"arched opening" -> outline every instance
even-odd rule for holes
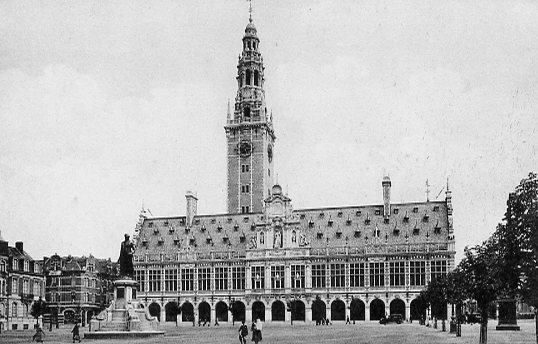
[[[251,72],[248,68],[246,71],[246,77],[245,84],[247,85],[251,85]]]
[[[254,72],[254,85],[257,86],[259,85],[259,73],[256,69]]]
[[[193,305],[189,302],[187,301],[182,304],[181,309],[182,318],[182,322],[193,322],[194,320],[194,310]]]
[[[402,315],[402,317],[405,321],[405,303],[403,300],[399,299],[395,299],[391,301],[390,306],[390,314],[398,314]]]
[[[363,302],[359,299],[354,298],[351,303],[350,306],[350,320],[354,321],[357,320],[365,320],[365,306]]]
[[[75,316],[75,312],[72,310],[69,309],[64,311],[64,324],[74,324],[76,321]]]
[[[156,303],[154,302],[150,304],[148,308],[150,315],[156,317],[160,323],[160,315],[161,307]]]
[[[383,301],[379,299],[374,299],[370,304],[370,320],[379,320],[383,317],[385,316],[385,305]]]
[[[258,319],[262,320],[260,321],[265,321],[265,306],[261,301],[257,301],[252,304],[252,320],[255,321]]]
[[[341,300],[336,300],[331,303],[331,321],[334,321],[345,320],[345,303]]]
[[[286,310],[283,302],[279,301],[274,301],[271,307],[271,320],[274,321],[285,321],[285,312]]]
[[[316,299],[312,304],[312,319],[317,322],[321,321],[321,320],[326,318],[326,306],[324,302],[318,299]]]
[[[250,112],[250,108],[249,107],[245,107],[244,110],[244,117],[246,118],[250,118],[251,114]]]
[[[305,306],[303,302],[299,300],[295,300],[291,302],[292,312],[292,320],[297,321],[295,320],[301,321],[305,321]]]
[[[199,321],[203,323],[206,322],[210,323],[211,321],[211,311],[210,305],[206,302],[204,301],[199,304],[198,309],[199,317]]]
[[[168,322],[175,322],[177,321],[177,317],[180,313],[180,309],[177,303],[178,302],[170,302],[165,305],[165,321]]]
[[[231,308],[232,314],[232,322],[240,322],[245,319],[246,311],[244,303],[240,301],[234,301]]]
[[[228,307],[225,302],[221,301],[216,304],[216,317],[217,321],[222,322],[227,322],[228,320]]]
[[[94,314],[94,311],[92,310],[90,310],[86,312],[86,323],[89,324]]]
[[[419,299],[415,299],[411,301],[410,306],[410,319],[412,320],[416,320],[425,319],[426,317],[426,307],[424,303],[420,300]]]

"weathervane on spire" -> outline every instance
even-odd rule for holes
[[[426,181],[426,190],[427,202],[431,201],[429,200],[430,186],[428,178]]]
[[[252,22],[252,0],[247,0],[249,3],[249,22]]]

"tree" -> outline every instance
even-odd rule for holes
[[[504,287],[504,292],[520,296],[525,302],[533,307],[535,311],[536,333],[536,342],[538,343],[538,219],[538,174],[530,172],[528,177],[522,180],[513,193],[508,196],[507,209],[503,224],[499,225],[495,234],[499,239],[501,254],[503,258],[502,272],[498,277]]]
[[[47,306],[45,301],[40,296],[39,299],[35,301],[34,302],[31,307],[31,314],[36,320],[36,324],[38,324],[39,319],[38,321],[39,316],[43,315],[45,312]]]
[[[477,302],[477,306],[482,318],[480,326],[480,331],[479,344],[487,344],[487,334],[488,310],[491,303],[497,300],[500,291],[499,284],[496,277],[499,273],[499,266],[498,262],[500,258],[498,250],[498,244],[493,236],[485,242],[472,248],[465,247],[465,258],[459,263],[459,268],[466,277],[463,283],[467,295]]]

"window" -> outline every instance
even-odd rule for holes
[[[23,294],[29,294],[29,282],[28,280],[24,280],[23,283]]]
[[[434,206],[433,210],[434,212],[438,212],[439,210],[439,206]]]
[[[5,272],[6,270],[6,262],[4,260],[0,260],[0,272]]]
[[[218,290],[227,290],[228,288],[228,268],[226,267],[216,267],[215,270],[215,289]]]
[[[11,291],[12,294],[17,294],[18,292],[18,282],[17,278],[12,278]]]
[[[161,290],[160,286],[161,278],[161,271],[159,270],[149,270],[149,287],[148,291],[150,292],[155,291],[159,291]]]
[[[431,279],[432,281],[442,276],[445,276],[447,272],[447,262],[444,260],[440,260],[436,261],[432,261],[431,264]]]
[[[237,267],[232,267],[232,289],[237,290],[244,290],[245,288],[245,267],[241,266],[235,266]]]
[[[264,273],[264,267],[262,266],[253,266],[252,269],[252,289],[263,289],[264,287],[265,278]]]
[[[27,272],[29,271],[29,262],[28,260],[24,260],[24,271]]]
[[[243,184],[245,185],[241,185],[241,193],[249,193],[250,191],[250,184]]]
[[[390,262],[390,285],[393,286],[404,286],[405,284],[405,262]]]
[[[364,263],[351,263],[350,266],[350,287],[363,287],[364,285],[365,268]]]
[[[242,206],[241,209],[241,213],[245,214],[250,212],[250,210],[249,206]]]
[[[33,292],[34,295],[38,296],[42,296],[41,293],[41,285],[39,281],[34,281]]]
[[[291,274],[292,288],[305,288],[305,266],[303,265],[291,265]]]
[[[17,259],[13,259],[12,264],[12,270],[18,270],[18,261]]]
[[[394,210],[393,208],[393,212],[396,216],[399,212],[399,209],[395,208]]]
[[[259,73],[256,69],[254,72],[254,85],[257,86],[258,86]]]
[[[247,69],[246,72],[246,80],[245,84],[247,85],[251,85],[251,71]]]
[[[177,277],[178,277],[177,269],[166,269],[165,272],[165,291],[177,291],[178,289]]]
[[[326,268],[325,264],[313,264],[312,267],[312,288],[324,288],[326,283]]]
[[[15,301],[12,305],[11,317],[14,318],[18,316],[18,305]]]
[[[167,221],[166,220],[163,224],[164,227],[168,227],[169,226],[169,222]]]
[[[241,167],[241,172],[244,173],[249,172],[250,170],[250,165],[246,164],[242,164]]]
[[[418,213],[418,207],[414,207],[413,209],[413,213]]]
[[[153,226],[153,222],[149,222],[148,224],[148,228],[152,228]]]
[[[345,264],[341,263],[337,264],[330,264],[331,282],[331,287],[345,287]]]
[[[181,275],[182,291],[190,291],[194,290],[194,269],[192,268],[182,268],[181,271]]]
[[[381,214],[380,210],[375,210],[375,215],[380,215]]]
[[[384,263],[382,262],[379,262],[375,263],[370,263],[370,286],[373,287],[380,286],[384,286]]]
[[[144,270],[136,270],[135,273],[135,278],[138,283],[138,285],[139,291],[144,292],[145,290],[146,275]]]
[[[411,261],[410,264],[410,285],[415,286],[419,286],[424,285],[426,284],[425,275],[425,262],[423,261]]]
[[[272,289],[283,289],[284,287],[284,266],[272,266],[271,269],[271,285]]]
[[[205,290],[210,290],[210,268],[199,268],[198,271],[198,290],[202,290],[207,291]]]

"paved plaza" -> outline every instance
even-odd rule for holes
[[[288,324],[266,324],[263,328],[263,339],[262,344],[277,343],[334,343],[349,344],[353,343],[400,344],[422,343],[426,344],[445,343],[472,344],[478,343],[479,325],[463,325],[461,339],[438,329],[429,328],[415,324],[392,324],[385,326],[373,322],[367,323],[361,322],[354,325],[346,325],[339,323],[329,326],[319,326],[296,323],[293,327]],[[238,343],[237,336],[238,324],[234,327],[225,323],[218,327],[193,327],[184,325],[178,328],[171,324],[166,324],[160,327],[166,332],[166,336],[151,339],[125,340],[81,340],[84,342],[113,344],[120,343],[124,344],[131,343],[227,343],[234,344]],[[517,332],[507,332],[495,331],[496,321],[489,322],[488,343],[495,344],[512,344],[535,343],[534,321],[520,321],[521,331]],[[32,331],[12,331],[0,334],[0,343],[4,344],[13,343],[31,343]],[[66,326],[46,333],[45,343],[71,343],[70,327]],[[249,336],[248,343],[252,343]],[[82,328],[82,337],[85,330]]]

